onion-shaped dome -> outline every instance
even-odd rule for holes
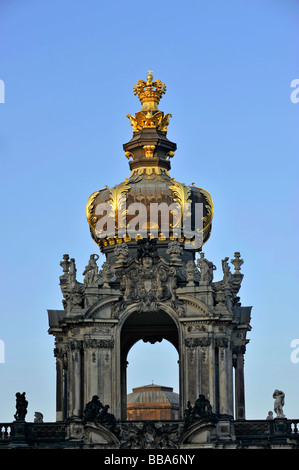
[[[173,388],[152,384],[149,385],[133,388],[133,393],[127,394],[127,420],[155,420],[178,419],[179,407],[179,394],[173,392]]]
[[[166,137],[170,114],[165,114],[158,109],[159,100],[166,90],[165,85],[159,80],[154,81],[150,70],[146,81],[140,80],[134,87],[134,93],[138,95],[143,108],[133,116],[128,115],[133,129],[133,138],[123,146],[131,171],[129,178],[111,188],[106,187],[93,193],[88,200],[86,210],[87,217],[92,237],[100,247],[101,251],[105,251],[105,247],[142,238],[155,238],[159,240],[174,240],[194,244],[194,249],[198,250],[209,239],[213,214],[213,200],[207,191],[192,184],[188,186],[178,182],[170,176],[170,160],[174,155],[176,144],[170,141]]]

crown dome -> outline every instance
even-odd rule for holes
[[[169,171],[171,167],[170,160],[174,155],[176,144],[167,139],[167,128],[171,115],[162,113],[158,108],[158,104],[167,87],[159,80],[154,81],[150,70],[147,77],[147,81],[139,80],[132,90],[138,95],[142,105],[142,109],[136,113],[134,117],[128,114],[133,130],[133,138],[123,146],[131,171],[130,176],[120,183],[111,188],[106,187],[93,193],[88,200],[86,208],[86,214],[93,240],[99,245],[101,251],[105,251],[105,247],[119,243],[135,241],[141,238],[155,238],[160,241],[167,240],[173,240],[190,243],[194,242],[195,234],[202,242],[195,244],[193,249],[197,250],[209,239],[213,214],[213,202],[209,193],[193,184],[188,186],[178,182],[170,176]],[[199,225],[196,210],[199,205],[202,209]]]

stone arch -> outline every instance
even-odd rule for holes
[[[94,304],[85,312],[84,317],[85,318],[94,318],[99,312],[107,307],[109,312],[109,316],[111,317],[110,311],[111,307],[114,304],[118,301],[119,301],[120,296],[110,296],[112,297],[102,299],[98,301]]]
[[[182,302],[183,302],[185,309],[192,310],[194,314],[199,317],[208,317],[212,315],[213,314],[209,308],[200,300],[196,298],[189,295],[182,295],[182,294],[178,296],[178,300]]]
[[[127,357],[131,348],[140,340],[154,344],[156,342],[164,339],[170,342],[176,349],[180,358],[181,344],[181,325],[177,318],[175,311],[172,308],[161,303],[157,305],[157,310],[139,313],[138,304],[132,304],[124,311],[119,319],[118,328],[118,337],[116,342],[119,346],[120,387],[121,419],[126,420],[127,374]]]

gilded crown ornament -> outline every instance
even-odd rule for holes
[[[162,81],[158,80],[153,81],[153,77],[152,72],[153,72],[150,68],[147,73],[148,73],[147,78],[147,82],[141,79],[134,85],[133,90],[135,95],[138,95],[140,101],[142,105],[142,111],[147,111],[151,110],[154,111],[159,109],[157,107],[162,96],[166,91],[166,85]]]
[[[130,177],[112,187],[96,191],[88,199],[86,209],[87,220],[90,228],[91,236],[103,252],[112,245],[134,242],[148,236],[157,240],[162,243],[172,241],[188,244],[189,248],[196,251],[209,239],[214,211],[212,197],[207,191],[193,184],[189,186],[179,182],[170,176],[171,160],[174,156],[177,146],[167,138],[167,128],[171,114],[165,114],[158,109],[159,102],[166,90],[166,85],[159,80],[153,80],[152,70],[148,70],[147,75],[147,80],[139,80],[133,88],[134,94],[138,96],[143,108],[133,116],[129,115],[133,130],[133,137],[122,146],[131,171]]]
[[[134,85],[133,89],[134,95],[138,95],[140,101],[142,105],[142,109],[133,116],[129,114],[127,116],[130,120],[133,129],[133,133],[140,131],[144,128],[156,128],[161,131],[166,133],[171,114],[165,114],[158,109],[158,105],[163,95],[166,91],[166,85],[160,80],[153,80],[152,70],[150,68],[147,73],[147,81],[141,79]]]

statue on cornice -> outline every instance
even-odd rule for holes
[[[88,264],[83,272],[85,286],[89,287],[93,284],[96,284],[99,278],[99,275],[97,263],[96,263],[99,258],[99,254],[91,254],[90,257]]]
[[[283,408],[285,401],[285,396],[284,392],[281,391],[276,389],[273,394],[273,398],[275,399],[274,404],[274,410],[277,416],[275,417],[278,418],[285,418],[285,416],[283,412]]]

